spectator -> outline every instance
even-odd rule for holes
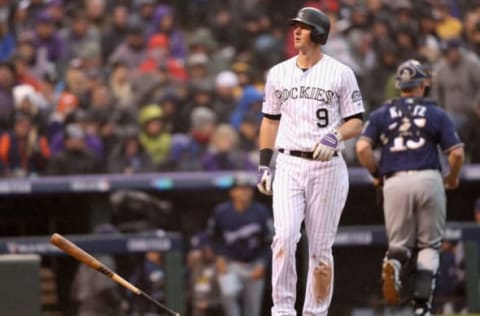
[[[91,174],[101,173],[105,170],[101,160],[90,150],[87,147],[85,139],[85,132],[78,124],[72,123],[66,126],[65,131],[65,142],[64,149],[56,155],[49,161],[48,170],[48,174],[53,175]]]
[[[158,33],[166,35],[169,39],[170,46],[170,50],[172,57],[182,60],[184,60],[186,56],[186,42],[183,35],[181,31],[175,22],[175,15],[174,8],[168,5],[160,5],[155,8],[154,17],[152,22],[154,27],[154,33]]]
[[[263,100],[263,96],[256,87],[249,85],[244,88],[243,92],[231,117],[231,124],[237,131],[242,121],[244,116],[248,113],[255,115],[259,118],[261,117],[261,103]]]
[[[228,123],[235,108],[237,102],[235,94],[235,89],[238,88],[238,80],[237,75],[230,71],[222,71],[216,76],[215,85],[215,91],[216,97],[212,104],[212,108],[215,112],[217,116],[219,123]]]
[[[390,77],[392,77],[395,73],[397,65],[397,49],[395,45],[392,41],[386,39],[379,42],[377,48],[377,62],[373,68],[368,73],[365,77],[365,97],[367,101],[369,111],[373,111],[382,104],[385,99],[385,92],[386,84]]]
[[[66,46],[65,57],[69,60],[80,57],[80,53],[91,46],[95,46],[95,49],[100,50],[100,36],[97,30],[91,25],[85,12],[81,10],[74,13],[70,23],[69,28],[63,30],[61,34]]]
[[[66,18],[66,5],[64,0],[50,0],[46,5],[46,10],[53,18],[55,22],[56,27],[59,29],[63,28]]]
[[[33,44],[35,48],[36,54],[35,56],[37,69],[43,74],[53,65],[60,66],[66,55],[66,44],[55,28],[55,21],[51,14],[46,11],[41,11],[36,17],[35,31],[33,39]]]
[[[34,128],[36,132],[42,135],[46,135],[47,127],[47,110],[45,107],[45,102],[41,95],[34,90],[32,86],[28,85],[18,85],[14,87],[13,92],[15,103],[15,111],[23,113],[31,117]]]
[[[156,0],[133,0],[134,13],[135,12],[131,19],[136,20],[139,22],[143,29],[148,31],[148,34],[152,33],[154,28],[154,19]]]
[[[129,16],[128,7],[122,4],[118,4],[113,8],[112,17],[112,21],[110,26],[101,34],[102,58],[104,62],[109,60],[110,56],[115,49],[117,47],[123,42],[127,35],[128,31],[128,20]]]
[[[27,57],[18,53],[14,53],[10,60],[14,65],[17,76],[17,84],[24,84],[32,86],[37,92],[40,88],[40,80],[32,70],[34,70],[30,66]]]
[[[12,120],[14,107],[13,88],[17,80],[15,68],[12,64],[4,62],[0,62],[0,131],[4,131],[9,129],[12,125]]]
[[[160,68],[164,68],[174,77],[183,81],[186,77],[186,72],[182,62],[177,59],[171,57],[170,52],[169,39],[163,34],[155,34],[149,39],[148,46],[148,55],[144,62],[140,66],[140,73],[147,73],[155,71]]]
[[[461,49],[461,44],[460,39],[456,38],[442,42],[441,47],[443,56],[434,69],[435,76],[433,81],[432,92],[433,96],[439,103],[444,105],[446,110],[451,117],[457,130],[461,130],[472,110],[474,108],[472,100],[476,100],[479,95],[480,87],[480,63],[477,57],[471,55],[468,51]]]
[[[434,13],[431,7],[428,6],[423,8],[420,12],[420,19],[419,23],[420,27],[419,46],[419,54],[427,59],[431,63],[438,59],[440,54],[440,51],[438,35],[436,33],[436,26],[438,21],[438,17]]]
[[[85,143],[87,148],[98,157],[103,157],[104,151],[104,147],[102,141],[99,136],[97,131],[91,128],[92,125],[95,126],[94,118],[91,113],[81,109],[75,109],[72,113],[68,115],[64,122],[58,122],[55,127],[51,126],[51,131],[55,131],[50,140],[52,155],[56,155],[65,149],[65,126],[71,123],[76,123],[81,128],[85,135]]]
[[[125,64],[120,62],[114,64],[112,68],[112,72],[109,81],[109,88],[112,94],[112,96],[117,107],[122,109],[133,110],[133,90],[131,78],[129,77],[129,73],[128,69]]]
[[[465,144],[466,157],[470,163],[480,163],[480,95],[478,95],[474,103],[474,109],[467,118],[465,124],[461,130],[459,130],[461,136]]]
[[[206,152],[212,135],[216,128],[216,115],[211,109],[204,107],[197,107],[192,111],[190,129],[187,134],[175,134],[172,138],[172,145],[169,160],[173,170],[180,171],[198,171],[202,169],[200,161]]]
[[[453,38],[459,38],[462,34],[463,27],[461,21],[455,17],[451,15],[449,6],[450,0],[440,0],[436,2],[435,11],[439,18],[439,22],[436,28],[436,32],[441,39],[446,40]]]
[[[109,59],[111,65],[118,62],[125,64],[130,71],[137,69],[146,57],[147,55],[144,35],[143,34],[144,31],[141,25],[138,22],[132,21],[129,23],[127,35],[124,41],[118,46],[114,50]]]
[[[223,309],[221,305],[220,294],[217,279],[217,274],[215,268],[215,255],[213,251],[212,245],[207,233],[201,232],[193,236],[191,240],[191,249],[187,255],[187,264],[190,271],[189,282],[189,289],[191,292],[192,312],[191,316],[223,316]]]
[[[184,130],[186,125],[182,119],[181,114],[179,110],[182,104],[180,99],[174,91],[168,91],[159,99],[159,104],[164,114],[167,127],[167,130],[172,133],[176,133],[180,132]]]
[[[8,18],[7,14],[0,14],[0,61],[4,61],[8,60],[15,50],[16,48],[15,38],[13,32],[10,32],[7,18]]]
[[[270,239],[272,235],[271,215],[265,206],[255,201],[253,187],[246,179],[237,178],[234,185],[230,190],[230,200],[216,206],[208,223],[208,230],[213,242],[215,252],[217,256],[216,265],[224,309],[227,316],[241,315],[248,316],[260,316],[265,278],[265,271],[268,263]],[[242,304],[237,300],[242,299]]]
[[[239,137],[236,131],[230,126],[226,124],[220,124],[213,134],[211,139],[209,149],[202,158],[202,169],[208,171],[233,170],[255,170],[258,166],[251,161],[250,160],[246,153],[239,150]]]
[[[246,153],[250,156],[256,157],[258,153],[258,144],[259,120],[257,116],[253,114],[248,114],[244,116],[239,128],[239,147],[241,151]],[[252,159],[253,163],[257,161],[257,159]]]
[[[183,105],[180,115],[183,122],[183,131],[187,131],[189,129],[190,125],[189,126],[191,116],[194,109],[201,107],[212,109],[212,105],[214,101],[214,97],[213,88],[212,84],[208,81],[200,81],[191,84],[190,89],[191,96],[189,98],[190,100]],[[217,114],[216,116],[218,121]]]
[[[121,291],[116,283],[106,278],[98,276],[98,272],[84,264],[80,264],[76,270],[72,284],[71,294],[70,295],[74,302],[78,304],[76,316],[120,316],[124,315],[121,307],[122,301]],[[111,224],[103,224],[96,226],[93,233],[97,234],[114,235],[119,233],[117,229]],[[111,255],[101,254],[96,258],[115,272],[117,270],[114,258]]]
[[[140,138],[140,142],[150,156],[153,162],[157,168],[163,169],[168,160],[168,155],[170,151],[171,143],[171,135],[166,130],[163,118],[163,112],[159,105],[155,104],[150,104],[141,109],[139,116],[139,122],[141,126]]]
[[[0,139],[0,159],[4,169],[4,175],[9,176],[23,177],[45,171],[50,154],[48,141],[44,136],[40,136],[33,125],[32,118],[28,115],[21,112],[15,113],[15,123],[12,131],[3,133]]]
[[[91,24],[96,28],[98,32],[104,31],[108,22],[106,18],[107,14],[106,8],[107,0],[84,0],[84,4],[86,15]]]
[[[209,61],[209,57],[204,53],[194,53],[188,57],[187,62],[187,69],[189,80],[192,84],[200,84],[206,81],[211,81],[208,65]]]
[[[120,136],[121,138],[120,143],[113,149],[108,158],[108,171],[111,173],[118,173],[129,174],[153,171],[153,163],[149,155],[144,150],[138,138],[139,131],[136,126],[126,126]]]

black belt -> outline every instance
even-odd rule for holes
[[[313,156],[313,152],[307,152],[295,150],[286,150],[282,148],[278,150],[281,153],[293,156],[311,160],[314,160]],[[335,152],[333,156],[338,156],[337,152]]]

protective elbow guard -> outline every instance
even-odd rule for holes
[[[413,292],[413,298],[418,301],[423,301],[421,300],[429,301],[433,292],[434,286],[434,282],[435,280],[433,271],[427,270],[417,270],[414,277]]]

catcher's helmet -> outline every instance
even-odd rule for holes
[[[396,87],[399,89],[410,89],[419,86],[424,80],[429,78],[430,76],[426,68],[417,60],[413,59],[409,59],[398,66],[396,74]]]
[[[312,28],[311,35],[311,40],[314,42],[322,45],[326,43],[327,39],[330,29],[330,22],[328,16],[320,10],[312,7],[304,7],[298,11],[297,16],[290,20],[290,24],[294,24],[295,22],[299,22],[307,25]]]

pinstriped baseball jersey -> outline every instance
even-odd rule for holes
[[[314,65],[306,71],[299,68],[296,63],[296,57],[291,58],[273,67],[268,74],[265,90],[265,100],[263,104],[263,113],[273,115],[282,115],[276,141],[276,148],[281,148],[292,150],[310,151],[313,147],[327,132],[340,126],[343,118],[364,112],[362,97],[353,71],[347,66],[324,54],[322,58]],[[343,143],[339,148],[343,149]]]

